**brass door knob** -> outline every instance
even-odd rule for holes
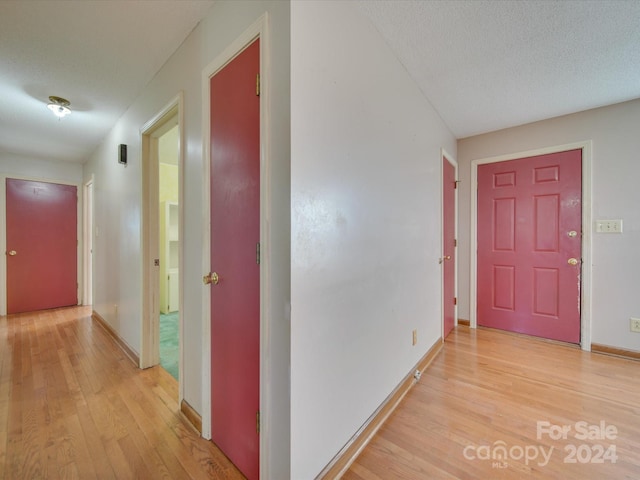
[[[219,281],[219,275],[215,272],[203,276],[203,282],[205,285],[210,284],[218,285]]]
[[[579,261],[575,258],[569,258],[567,261],[568,264],[572,266],[574,266],[578,265]]]
[[[9,257],[10,256],[14,256],[17,255],[17,252],[14,250],[12,250],[8,252]]]
[[[439,259],[439,263],[441,264],[446,260],[450,260],[451,258],[451,256],[449,255],[445,255],[447,256],[444,256]]]

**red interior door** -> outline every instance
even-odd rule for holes
[[[582,213],[581,166],[581,149],[564,152],[478,166],[478,237],[477,306],[478,324],[563,341],[578,343],[580,339],[580,290]]]
[[[250,480],[259,478],[259,439],[255,419],[259,408],[260,359],[260,292],[259,267],[256,253],[260,235],[260,105],[256,90],[256,78],[260,66],[259,40],[256,40],[221,70],[213,76],[210,83],[211,101],[211,270],[219,275],[219,282],[211,287],[212,439]]]
[[[76,186],[6,178],[7,299],[7,313],[15,313],[47,309],[77,304],[77,190]]]
[[[454,166],[443,156],[442,158],[443,166],[443,255],[442,259],[443,273],[443,339],[449,334],[455,325],[455,270],[456,260],[455,219],[455,191],[456,187],[455,170]]]

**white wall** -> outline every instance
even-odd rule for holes
[[[0,174],[9,177],[13,175],[19,178],[29,178],[70,183],[81,184],[82,180],[82,165],[77,163],[69,162],[60,162],[44,159],[35,159],[5,152],[0,153]]]
[[[291,388],[292,465],[291,479],[313,479],[359,428],[433,344],[439,340],[441,334],[440,243],[440,147],[455,155],[456,141],[372,25],[348,2],[302,1],[292,3],[291,68],[292,141],[291,168],[292,239]],[[412,347],[412,329],[418,329],[418,346]]]
[[[84,178],[95,175],[95,225],[98,230],[94,248],[94,309],[110,323],[133,349],[139,352],[141,327],[142,294],[141,251],[141,127],[180,92],[184,92],[184,117],[185,163],[183,184],[184,194],[184,265],[184,301],[183,305],[184,335],[184,399],[202,414],[203,396],[201,377],[207,353],[202,351],[202,302],[204,287],[202,283],[203,268],[202,255],[203,210],[202,199],[202,72],[205,67],[264,13],[268,11],[270,24],[270,43],[267,47],[271,76],[267,93],[271,101],[269,119],[269,164],[267,187],[271,193],[268,209],[271,213],[266,250],[270,262],[266,350],[267,368],[270,373],[268,384],[262,393],[263,432],[269,453],[261,459],[268,478],[285,479],[289,472],[289,275],[289,148],[289,75],[289,3],[275,1],[215,2],[210,12],[157,74],[119,121],[84,167]],[[116,146],[121,143],[128,144],[129,166],[118,165]],[[118,304],[118,315],[113,307]]]
[[[78,195],[79,201],[78,212],[82,212],[82,164],[70,162],[62,162],[44,159],[37,159],[7,152],[0,152],[0,196],[3,206],[0,210],[0,252],[6,252],[6,211],[4,207],[6,193],[5,186],[6,178],[22,178],[26,179],[74,184],[78,187]],[[7,308],[6,299],[6,255],[0,255],[0,315],[6,314]],[[82,216],[78,214],[78,240],[82,242]],[[82,244],[80,244],[78,250],[78,261],[80,266],[82,261]],[[78,282],[82,285],[81,269],[79,268]],[[80,299],[83,295],[82,291],[79,291]]]
[[[638,120],[640,116],[640,100],[623,103],[464,139],[458,141],[458,157],[461,181],[459,219],[460,236],[459,253],[460,265],[469,265],[470,177],[472,160],[589,140],[593,140],[592,187],[592,205],[593,219],[624,219],[624,234],[596,234],[592,225],[584,225],[584,229],[591,228],[593,257],[592,306],[592,342],[627,349],[640,351],[640,335],[629,331],[629,316],[640,317],[640,298],[638,291],[640,280],[640,191],[637,186],[640,175],[640,136],[638,132]],[[459,318],[469,318],[469,278],[473,273],[460,268],[459,297]]]

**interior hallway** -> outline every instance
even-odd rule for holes
[[[0,318],[0,479],[72,478],[155,479],[243,479],[242,475],[212,443],[203,439],[179,413],[177,384],[164,369],[158,366],[145,370],[138,369],[115,344],[100,325],[91,320],[91,307],[72,307],[25,314],[18,314]]]

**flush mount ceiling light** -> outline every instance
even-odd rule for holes
[[[70,107],[70,102],[63,98],[55,96],[49,96],[50,103],[47,106],[57,117],[62,118],[71,113]]]

